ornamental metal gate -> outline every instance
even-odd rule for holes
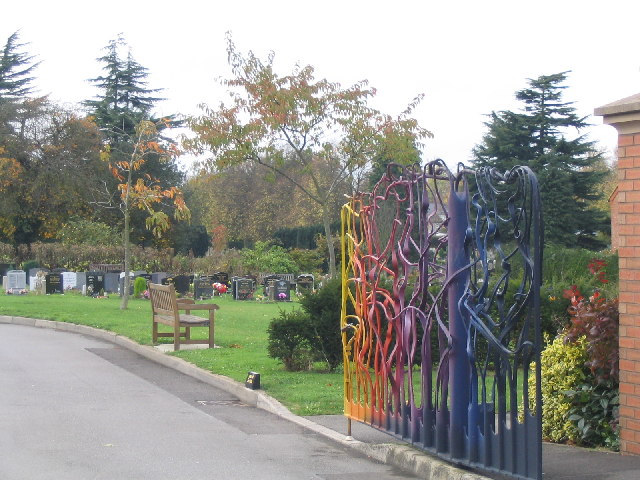
[[[539,298],[542,256],[542,220],[537,179],[528,167],[517,167],[503,174],[493,169],[466,170],[461,164],[454,175],[440,159],[423,168],[392,165],[370,193],[357,195],[342,210],[342,271],[343,281],[342,334],[344,350],[345,416],[374,426],[452,462],[522,478],[541,480],[542,472]]]

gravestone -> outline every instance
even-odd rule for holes
[[[30,290],[37,294],[44,295],[46,292],[46,275],[49,273],[44,270],[37,271],[35,276],[30,279]]]
[[[237,280],[242,277],[233,276],[231,279],[230,284],[231,282],[231,294],[233,299],[237,298],[236,297],[236,292],[235,294],[237,282]]]
[[[213,283],[208,276],[204,276],[197,278],[194,282],[194,297],[198,299],[212,298],[214,294],[214,290],[212,284]]]
[[[36,278],[38,272],[41,271],[45,272],[45,274],[50,272],[50,270],[44,267],[37,267],[35,268],[29,269],[27,276],[27,283],[31,285],[31,280]]]
[[[119,289],[120,272],[108,272],[104,273],[103,272],[104,284],[103,288],[106,293],[118,293]]]
[[[314,276],[311,274],[300,274],[296,279],[296,289],[297,293],[306,293],[311,291],[315,288],[314,283]]]
[[[151,283],[157,284],[161,284],[163,279],[167,277],[169,275],[165,272],[156,272],[151,274]]]
[[[258,280],[257,276],[253,275],[249,274],[251,275],[246,275],[245,278],[250,279],[252,282],[252,289],[255,293],[257,291],[258,287]]]
[[[120,296],[123,296],[124,292],[124,288],[125,272],[121,272],[119,275],[119,279],[118,290]],[[130,278],[129,287],[129,295],[133,295],[134,273],[135,272],[129,272],[129,280]]]
[[[63,291],[65,292],[69,290],[77,288],[77,276],[76,272],[70,272],[66,271],[61,273],[62,277],[62,281]]]
[[[286,280],[277,280],[273,286],[274,292],[274,299],[278,301],[290,301],[290,283]]]
[[[75,288],[80,291],[84,291],[82,289],[86,287],[86,280],[87,272],[76,272],[76,286]]]
[[[98,296],[101,290],[105,290],[105,272],[100,272],[95,271],[86,273],[86,294],[89,296]]]
[[[263,281],[264,283],[264,292],[265,296],[271,300],[275,299],[274,295],[275,295],[274,285],[280,278],[276,275],[269,275],[264,277]]]
[[[160,280],[162,285],[167,285],[174,284],[173,278],[175,277],[172,275],[168,275]]]
[[[234,292],[236,300],[247,300],[252,298],[253,292],[253,280],[246,278],[238,278],[235,282],[235,287]]]
[[[217,272],[212,275],[214,283],[215,282],[216,282],[224,284],[228,287],[230,286],[229,277],[228,273],[226,272]]]
[[[7,286],[6,291],[12,294],[18,294],[25,290],[26,290],[26,273],[22,270],[11,270],[7,272]]]
[[[60,294],[64,293],[63,287],[62,274],[60,273],[53,273],[53,272],[46,275],[45,279],[46,291],[45,289],[47,295],[54,294]]]
[[[173,282],[176,293],[183,295],[189,292],[190,283],[190,277],[185,275],[178,275],[173,277]]]

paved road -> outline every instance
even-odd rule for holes
[[[0,323],[0,480],[77,479],[277,479],[376,480],[413,478],[391,467],[373,462],[314,433],[265,411],[242,404],[230,394],[153,362],[116,345],[78,334]]]

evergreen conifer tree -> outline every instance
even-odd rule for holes
[[[597,249],[606,246],[597,234],[609,230],[608,218],[604,212],[595,208],[595,202],[602,196],[598,187],[607,173],[601,167],[604,162],[603,152],[598,151],[595,144],[579,132],[587,126],[586,119],[578,116],[571,102],[564,101],[562,95],[568,71],[528,80],[529,87],[516,92],[516,98],[524,103],[524,111],[520,113],[508,111],[492,112],[486,125],[488,130],[480,144],[473,149],[475,167],[494,167],[503,172],[517,165],[528,165],[538,177],[542,198],[546,242],[562,245]]]
[[[39,62],[33,63],[34,56],[18,50],[26,44],[19,44],[19,33],[15,31],[7,40],[0,57],[0,100],[19,100],[29,95],[33,92],[33,88],[31,84],[34,78],[32,75],[33,71],[39,64]]]
[[[153,96],[161,89],[151,89],[147,87],[148,70],[134,60],[129,51],[125,60],[121,58],[120,50],[128,47],[122,36],[117,39],[110,41],[105,49],[107,54],[96,59],[103,64],[103,70],[104,74],[90,80],[101,92],[96,99],[83,102],[94,117],[96,122],[102,129],[112,149],[131,143],[131,137],[135,131],[135,127],[140,121],[151,118],[152,110],[155,104],[164,99]]]
[[[156,96],[162,90],[148,88],[149,71],[135,60],[130,51],[123,57],[122,50],[128,49],[126,41],[120,36],[105,47],[105,54],[97,59],[102,65],[103,74],[90,80],[101,92],[93,99],[83,102],[103,134],[104,143],[108,146],[109,154],[113,161],[129,159],[133,150],[136,136],[136,126],[147,119],[157,125],[158,132],[169,126],[173,127],[179,124],[172,115],[162,122],[153,116],[153,109],[163,98]],[[148,175],[157,180],[164,186],[180,186],[184,180],[184,175],[173,161],[168,162],[160,160],[160,156],[149,155],[144,164],[136,173],[136,178],[142,178]],[[145,212],[138,210],[131,211],[132,234],[131,238],[136,244],[149,245],[157,241],[145,226]],[[101,220],[111,223],[118,220],[104,211]],[[170,139],[159,133],[157,141],[161,144],[173,143]],[[114,194],[117,188],[117,181],[110,179],[111,184],[107,191]]]

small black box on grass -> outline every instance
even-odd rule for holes
[[[260,389],[260,375],[259,373],[250,371],[251,372],[248,372],[247,378],[245,382],[245,387],[253,390]]]

